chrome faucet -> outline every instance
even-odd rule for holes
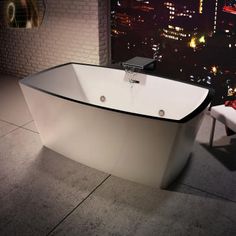
[[[134,79],[135,76],[137,72],[139,72],[136,68],[129,66],[125,65],[127,66],[124,66],[125,72],[127,73],[128,77],[129,84],[130,83],[138,83],[138,81]]]
[[[128,81],[133,84],[134,83],[139,83],[139,81],[134,79],[134,77],[136,74],[137,73],[143,71],[141,70],[150,69],[148,70],[153,69],[155,68],[155,64],[156,60],[154,59],[147,58],[141,57],[135,57],[131,59],[122,63],[122,67],[123,66],[125,70],[128,75]]]

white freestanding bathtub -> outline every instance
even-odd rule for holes
[[[166,187],[181,171],[189,157],[200,122],[203,116],[203,112],[209,103],[211,95],[208,89],[159,77],[137,73],[131,75],[122,70],[101,67],[81,64],[69,63],[39,73],[21,80],[20,85],[41,137],[43,145],[65,156],[83,164],[114,175],[123,178],[155,187]],[[132,75],[132,82],[128,79]]]

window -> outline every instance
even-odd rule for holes
[[[121,62],[129,59],[135,56],[141,56],[157,59],[157,66],[156,73],[163,76],[208,86],[215,88],[218,101],[221,102],[229,96],[236,96],[236,90],[236,0],[227,0],[223,1],[217,0],[196,0],[194,1],[183,0],[111,0],[111,57],[113,63]]]

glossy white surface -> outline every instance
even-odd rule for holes
[[[156,187],[165,187],[179,174],[188,159],[202,116],[201,114],[185,124],[141,117],[99,108],[57,97],[27,86],[27,84],[52,93],[86,102],[119,110],[148,115],[156,114],[159,108],[165,109],[167,118],[178,119],[187,115],[194,109],[189,105],[197,106],[205,97],[208,90],[156,77],[143,75],[136,75],[141,82],[132,86],[126,79],[123,71],[89,66],[73,65],[66,66],[45,72],[23,81],[21,86],[44,145],[74,160],[89,166],[126,179]],[[167,87],[173,92],[177,90],[174,97],[166,96]],[[106,96],[106,102],[101,104],[100,95]],[[195,93],[189,100],[190,91]],[[73,68],[77,68],[76,74],[72,73]],[[70,86],[74,87],[69,94]],[[197,103],[196,98],[201,99]]]
[[[159,117],[159,111],[164,109],[166,119],[180,120],[195,110],[204,100],[208,94],[208,90],[203,88],[163,78],[137,73],[131,75],[122,70],[111,69],[94,66],[74,64],[70,64],[35,75],[26,80],[24,83],[46,91],[52,93],[69,98],[90,104],[113,109],[123,111],[150,116]],[[138,83],[129,83],[130,78],[140,82]],[[105,96],[106,100],[104,103],[100,101],[101,96]]]

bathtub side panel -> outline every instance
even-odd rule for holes
[[[168,163],[164,174],[163,177],[161,185],[162,188],[166,188],[180,173],[186,164],[189,158],[192,151],[196,136],[201,124],[202,120],[203,120],[204,112],[203,112],[191,120],[186,123],[183,123],[180,127],[174,144],[173,145],[172,152],[168,161]]]
[[[121,149],[119,141],[117,138],[124,135],[124,130],[116,128],[122,125],[122,120],[118,120],[114,116],[114,121],[117,126],[113,125],[114,126],[109,125],[109,120],[106,120],[107,124],[106,130],[101,123],[106,121],[100,121],[100,114],[89,107],[56,97],[23,85],[22,87],[29,107],[40,134],[43,145],[59,153],[76,161],[94,168],[107,172],[113,167]],[[108,136],[109,133],[115,133],[118,135]],[[107,159],[107,156],[112,158]]]
[[[97,108],[73,102],[47,94],[23,85],[21,85],[33,117],[39,130],[42,141],[44,145],[61,154],[83,164],[120,177],[155,187],[159,187],[169,160],[173,144],[180,124],[176,123],[144,118]]]
[[[154,187],[160,187],[163,176],[169,160],[171,154],[171,150],[175,140],[176,135],[178,130],[179,124],[175,123],[156,120],[146,119],[141,119],[136,117],[132,117],[127,119],[126,123],[127,131],[125,138],[125,144],[120,158],[112,173],[117,176],[126,176],[127,179],[140,183]]]

